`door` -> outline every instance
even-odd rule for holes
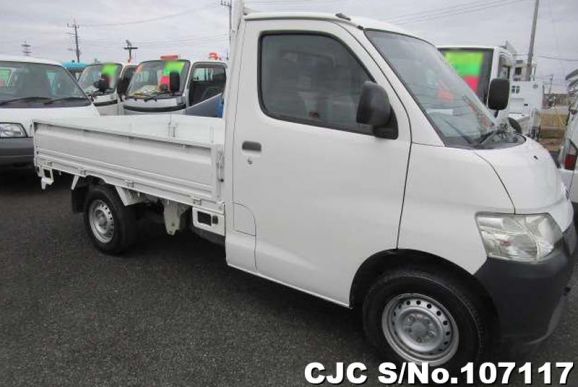
[[[348,31],[336,24],[316,21],[265,21],[248,21],[245,34],[237,110],[233,146],[234,158],[233,188],[234,214],[237,220],[237,208],[250,212],[255,223],[255,257],[256,271],[263,276],[340,303],[348,304],[351,281],[359,265],[374,253],[396,247],[410,143],[409,123],[403,107],[376,64]],[[374,80],[387,88],[400,132],[397,140],[377,139],[369,129],[356,123],[356,112],[362,84],[368,80]],[[319,30],[320,25],[325,27],[323,33],[310,33],[311,29]]]

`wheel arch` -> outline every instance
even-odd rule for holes
[[[402,267],[418,267],[423,269],[438,270],[442,270],[468,287],[477,294],[481,296],[482,300],[487,307],[491,309],[492,313],[497,317],[497,310],[493,301],[489,294],[479,281],[471,274],[462,268],[451,262],[441,257],[428,253],[416,250],[404,249],[398,249],[379,252],[366,259],[358,269],[353,280],[350,292],[350,307],[355,308],[361,305],[372,284],[387,271]]]
[[[71,201],[72,209],[73,213],[79,213],[83,212],[84,204],[89,190],[92,185],[102,184],[102,180],[98,178],[92,176],[88,176],[84,177],[75,176],[72,184],[71,191]]]

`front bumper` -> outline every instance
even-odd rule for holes
[[[33,139],[29,137],[25,138],[4,138],[0,139],[0,167],[7,167],[25,165],[31,165],[33,162],[34,149],[33,151]]]
[[[502,341],[510,347],[515,344],[522,352],[527,352],[549,336],[559,323],[566,301],[566,296],[569,290],[568,285],[576,260],[577,253],[576,244],[577,238],[574,223],[565,231],[563,240],[547,259],[537,264],[530,264],[490,258],[486,262],[475,275],[489,294],[493,301],[497,311]]]

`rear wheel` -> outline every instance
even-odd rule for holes
[[[99,186],[90,187],[84,206],[84,221],[86,229],[94,245],[100,250],[106,253],[113,254],[118,254],[123,252],[134,243],[136,236],[136,219],[133,207],[125,207],[114,189],[108,186]]]
[[[484,308],[478,297],[459,281],[447,276],[435,274],[419,269],[397,270],[385,274],[371,287],[365,299],[363,309],[364,326],[367,337],[385,359],[399,363],[405,362],[429,363],[431,367],[442,366],[454,372],[467,362],[478,362],[488,357],[491,346],[488,321]]]

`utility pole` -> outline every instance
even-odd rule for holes
[[[30,56],[31,52],[31,45],[26,42],[28,41],[24,41],[24,42],[25,43],[21,44],[22,50],[23,55],[28,56]]]
[[[71,33],[74,35],[75,43],[75,48],[74,50],[76,55],[77,63],[80,63],[80,54],[79,43],[78,30],[80,26],[76,23],[76,19],[75,21],[74,19],[73,24],[67,24],[68,28],[70,28],[74,29],[74,33]]]
[[[530,81],[532,77],[532,70],[533,66],[532,65],[534,50],[534,46],[536,30],[538,14],[539,6],[539,0],[535,0],[535,4],[534,11],[532,27],[530,40],[530,44],[528,54],[526,74],[526,81]]]
[[[133,46],[131,42],[128,40],[126,40],[126,47],[123,48],[128,51],[129,56],[128,61],[130,64],[133,58],[132,55],[132,51],[138,49],[138,47]]]
[[[232,34],[232,0],[221,0],[220,5],[228,8],[229,26],[229,33],[228,31],[229,39],[229,48],[227,52],[227,61],[229,58],[229,53],[231,44]]]

